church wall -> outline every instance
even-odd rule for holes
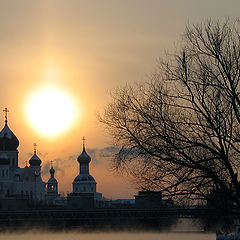
[[[9,179],[11,173],[9,167],[9,165],[0,165],[0,181],[5,181],[3,180]]]
[[[29,209],[30,205],[29,203],[29,199],[27,198],[18,199],[9,197],[10,198],[1,199],[0,204],[0,209],[3,210],[7,211],[8,210],[18,210]]]
[[[47,193],[58,193],[58,184],[56,183],[47,183]]]
[[[40,182],[41,176],[41,166],[30,166],[29,168],[31,169],[36,177],[38,177],[38,178]]]
[[[87,193],[92,193],[96,192],[96,183],[92,182],[80,182],[76,183],[73,183],[73,192],[76,193],[86,192]]]
[[[11,189],[10,186],[10,182],[8,181],[1,181],[0,184],[0,197],[4,197],[5,195],[9,194]]]
[[[68,194],[67,200],[67,204],[68,208],[73,209],[91,209],[95,207],[94,194],[92,193],[70,193],[72,194]]]
[[[1,151],[1,153],[5,153],[8,157],[10,161],[10,166],[18,167],[18,151]]]
[[[17,182],[15,183],[16,189],[16,193],[20,195],[24,195],[28,196],[32,199],[37,202],[40,201],[44,201],[45,197],[45,183],[41,182]]]

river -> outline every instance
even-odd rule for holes
[[[28,240],[216,240],[216,235],[212,233],[209,234],[205,233],[183,233],[171,232],[167,233],[135,232],[93,232],[89,233],[83,232],[52,232],[28,231],[30,232],[4,233],[0,233],[0,240],[23,240],[21,239]]]

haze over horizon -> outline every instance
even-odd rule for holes
[[[143,81],[156,69],[156,59],[164,54],[166,50],[172,52],[178,43],[185,28],[186,24],[198,23],[207,18],[216,19],[223,19],[227,17],[235,18],[239,17],[240,2],[236,0],[228,1],[221,0],[201,1],[184,0],[180,1],[152,0],[111,1],[111,0],[94,1],[70,0],[43,0],[39,1],[23,0],[0,0],[0,49],[1,53],[0,82],[0,128],[4,127],[4,114],[2,110],[6,107],[10,110],[8,118],[10,127],[20,141],[19,152],[19,164],[22,168],[30,158],[33,151],[33,143],[37,142],[39,155],[43,163],[42,167],[44,174],[43,178],[46,182],[49,177],[48,171],[51,159],[53,160],[59,185],[60,192],[72,192],[72,180],[77,176],[78,169],[77,156],[82,150],[82,136],[86,137],[87,150],[92,159],[89,170],[97,182],[97,191],[109,198],[125,198],[132,197],[137,192],[129,183],[127,179],[116,175],[110,171],[108,162],[111,156],[111,142],[97,120],[96,114],[102,111],[110,99],[109,92],[121,84]],[[62,92],[72,99],[78,110],[74,121],[68,129],[55,137],[46,136],[29,124],[29,116],[26,112],[28,102],[41,90],[53,88]],[[42,115],[46,114],[46,122],[50,124],[48,117],[51,112],[46,111]],[[64,107],[60,110],[66,114],[68,106]]]

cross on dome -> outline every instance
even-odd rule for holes
[[[30,160],[29,161],[30,167],[33,166],[40,166],[41,164],[41,160],[40,159],[36,154],[37,150],[36,149],[37,145],[35,142],[33,145],[34,149],[34,153]]]
[[[4,108],[3,113],[4,111],[5,119],[5,124],[4,128],[0,131],[0,150],[8,150],[6,151],[12,150],[16,150],[19,145],[19,142],[17,138],[14,134],[10,129],[8,126],[7,121],[8,123],[8,114],[9,110],[6,108]]]
[[[33,144],[34,148],[34,154],[36,154],[36,150],[37,144],[35,143]]]
[[[49,171],[51,175],[51,178],[54,178],[55,171],[53,167],[53,161],[51,159],[51,163],[50,161],[51,164],[51,167]]]
[[[9,111],[6,107],[3,111],[4,113],[5,111],[5,123],[7,123],[7,115]]]
[[[84,136],[83,135],[82,141],[83,139],[83,150],[85,150],[85,142],[86,140]]]
[[[78,162],[83,164],[87,163],[87,164],[91,161],[91,157],[86,153],[85,146],[85,141],[86,141],[85,137],[82,138],[83,142],[83,149],[82,153],[78,156]]]

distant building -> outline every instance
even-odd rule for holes
[[[126,209],[135,208],[135,199],[117,199],[115,200],[104,200],[104,201],[101,207],[106,208],[115,208]]]
[[[230,198],[228,192],[226,190],[218,189],[213,189],[207,197],[207,206],[211,208],[227,208],[232,209],[234,206],[233,200]]]
[[[158,208],[162,207],[163,203],[162,202],[162,193],[159,191],[139,191],[138,195],[135,195],[135,204],[136,208],[143,209],[151,209]]]
[[[68,194],[68,206],[71,208],[80,208],[78,209],[87,208],[92,208],[97,207],[102,200],[102,194],[97,192],[96,191],[96,184],[97,184],[95,180],[89,173],[89,164],[91,160],[91,157],[86,153],[85,146],[85,140],[83,137],[83,150],[81,154],[79,156],[77,160],[79,164],[79,174],[74,180],[72,184],[73,185],[73,189],[72,193]]]

